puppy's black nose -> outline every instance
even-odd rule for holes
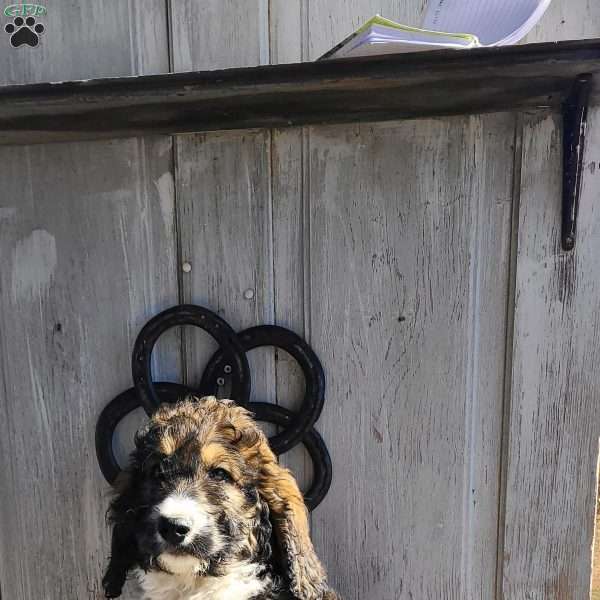
[[[191,529],[180,521],[174,520],[164,517],[160,517],[158,523],[158,532],[166,541],[175,546],[182,544],[186,536]]]

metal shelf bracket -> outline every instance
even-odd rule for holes
[[[584,151],[589,99],[593,79],[591,74],[581,74],[577,78],[569,95],[562,107],[563,127],[563,182],[561,242],[563,250],[570,251],[575,247],[578,210],[581,190]]]

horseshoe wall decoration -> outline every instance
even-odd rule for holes
[[[228,384],[230,391],[228,397],[252,412],[257,420],[275,424],[282,430],[268,439],[272,449],[279,456],[300,443],[304,444],[313,463],[313,481],[304,498],[309,511],[317,507],[328,492],[332,478],[332,464],[326,445],[314,426],[323,408],[325,393],[325,379],[322,365],[313,350],[300,336],[285,328],[271,325],[253,327],[236,334],[227,322],[210,310],[197,305],[179,305],[166,310],[151,319],[141,330],[135,342],[132,357],[132,374],[134,386],[115,397],[103,410],[98,419],[95,438],[98,463],[106,480],[113,485],[121,469],[113,452],[113,436],[118,423],[133,410],[142,407],[150,417],[162,402],[174,403],[191,394],[197,396],[216,395],[219,388]],[[159,337],[170,328],[183,325],[193,325],[209,333],[219,343],[219,348],[209,361],[202,376],[199,390],[177,383],[153,381],[151,365],[152,350]],[[297,361],[305,377],[306,389],[301,410],[296,413],[277,405],[264,402],[250,402],[251,376],[246,352],[261,346],[272,346],[286,351]]]

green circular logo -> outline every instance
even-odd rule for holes
[[[32,16],[36,17],[43,16],[47,14],[47,10],[45,6],[34,4],[15,4],[7,6],[4,10],[4,15],[10,17],[16,17],[18,16],[23,17]]]

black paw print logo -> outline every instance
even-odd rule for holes
[[[35,48],[39,42],[39,36],[44,33],[46,27],[41,23],[36,23],[36,19],[31,15],[25,19],[17,15],[12,23],[8,23],[5,27],[5,31],[11,35],[10,42],[13,47],[18,47],[24,45],[28,45]]]

